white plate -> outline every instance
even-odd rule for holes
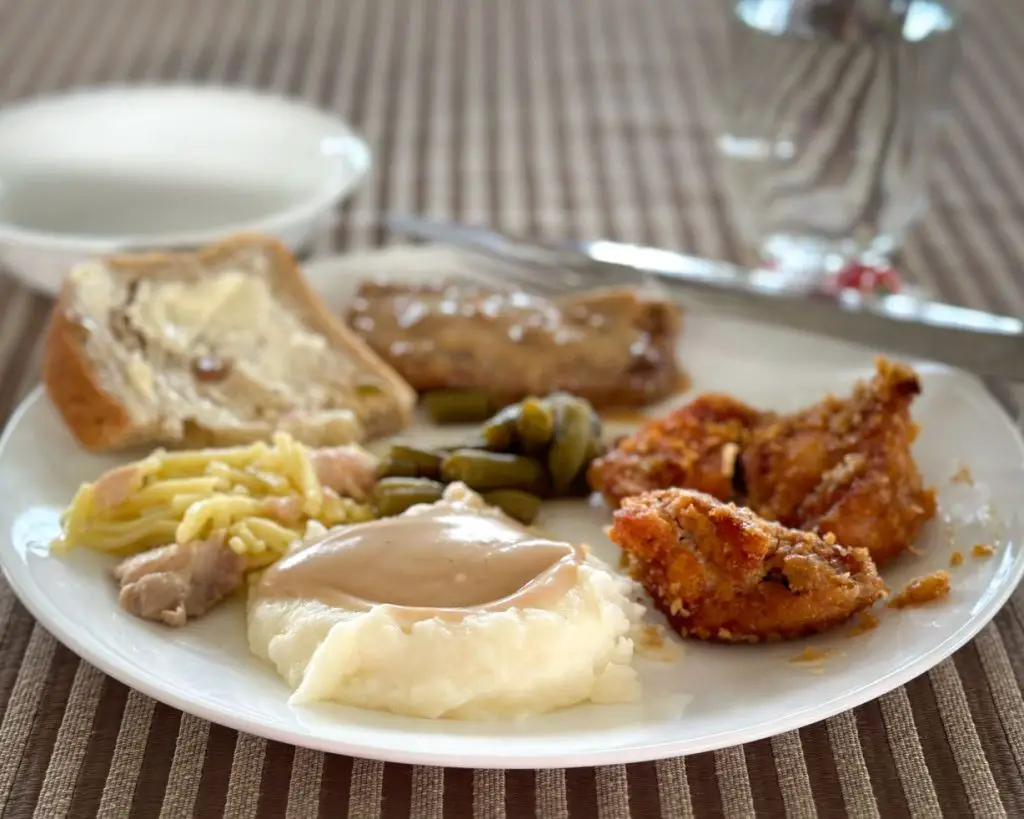
[[[688,643],[681,661],[639,663],[646,691],[642,703],[622,706],[583,706],[519,723],[494,724],[420,720],[333,706],[290,708],[285,683],[246,650],[242,605],[232,604],[178,631],[136,620],[118,609],[106,559],[80,551],[67,560],[47,557],[46,543],[57,530],[57,514],[79,484],[117,462],[79,452],[42,395],[36,393],[18,410],[0,446],[0,532],[0,559],[14,589],[36,617],[59,639],[100,669],[167,704],[236,729],[326,751],[404,762],[454,766],[524,768],[622,763],[721,748],[803,726],[870,700],[926,671],[971,638],[1002,606],[1024,571],[1024,527],[1011,510],[1019,506],[1024,445],[1016,429],[975,379],[939,366],[921,364],[925,393],[913,407],[923,426],[916,450],[926,477],[938,486],[944,512],[960,521],[954,533],[937,521],[919,541],[920,557],[908,555],[884,575],[894,588],[919,574],[946,567],[954,544],[966,553],[964,566],[952,569],[953,593],[940,604],[901,612],[882,610],[878,629],[852,639],[844,627],[806,641],[778,645],[722,646]],[[768,407],[786,410],[817,399],[827,390],[845,392],[855,379],[872,373],[872,356],[865,351],[791,333],[709,316],[690,316],[682,352],[698,389],[722,389]],[[616,549],[601,535],[606,513],[569,502],[546,509],[541,523],[556,535],[589,541],[597,553],[615,563]],[[341,305],[355,282],[336,262],[317,266],[313,278],[332,304]],[[832,652],[817,670],[789,662],[808,645]],[[966,460],[982,486],[968,487],[950,481],[960,459]],[[980,541],[998,544],[995,556],[986,560],[969,556],[970,545]],[[991,502],[1003,518],[1003,533],[986,517]]]
[[[0,111],[0,261],[32,288],[54,294],[70,266],[86,257],[132,248],[159,249],[200,246],[237,231],[256,230],[276,236],[295,250],[306,241],[339,201],[351,192],[369,171],[370,155],[367,145],[336,117],[298,102],[241,89],[183,86],[114,86],[28,101]]]

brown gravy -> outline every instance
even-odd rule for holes
[[[585,558],[583,550],[568,543],[538,538],[510,520],[442,503],[415,514],[377,520],[350,526],[321,540],[300,546],[268,569],[253,592],[257,597],[311,599],[336,607],[363,612],[376,605],[387,605],[399,619],[412,622],[437,617],[452,621],[473,612],[500,611],[515,608],[543,608],[556,602],[576,584],[579,566]]]

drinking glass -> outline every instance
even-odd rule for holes
[[[858,262],[875,265],[885,263],[926,203],[926,174],[940,120],[947,109],[962,8],[946,0],[735,0],[730,4],[725,130],[717,143],[726,163],[739,233],[764,263],[798,282],[812,281]]]

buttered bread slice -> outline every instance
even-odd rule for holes
[[[395,433],[410,422],[416,397],[412,389],[362,341],[332,315],[305,282],[289,250],[272,238],[247,234],[195,252],[125,255],[82,264],[71,270],[53,311],[45,353],[44,384],[55,406],[82,446],[97,452],[140,444],[201,446],[237,444],[267,438],[278,429],[314,446],[346,443]]]

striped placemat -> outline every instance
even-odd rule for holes
[[[79,85],[116,81],[194,81],[243,84],[296,95],[343,114],[368,138],[376,154],[374,178],[348,206],[322,248],[359,248],[387,242],[380,215],[394,208],[555,236],[607,236],[681,248],[709,256],[735,257],[738,245],[714,152],[716,79],[722,67],[724,1],[702,0],[194,0],[0,0],[0,98],[8,100]],[[874,702],[809,728],[738,748],[655,763],[562,771],[478,771],[409,767],[321,754],[237,734],[159,704],[103,676],[55,642],[0,585],[0,816],[232,816],[599,817],[1024,816],[1024,599],[1018,594],[979,638],[929,674]],[[1024,315],[1024,113],[1024,27],[1015,4],[978,0],[970,6],[953,118],[934,175],[933,209],[911,238],[903,257],[906,274],[955,301]],[[0,420],[39,378],[40,338],[50,303],[0,277]]]

